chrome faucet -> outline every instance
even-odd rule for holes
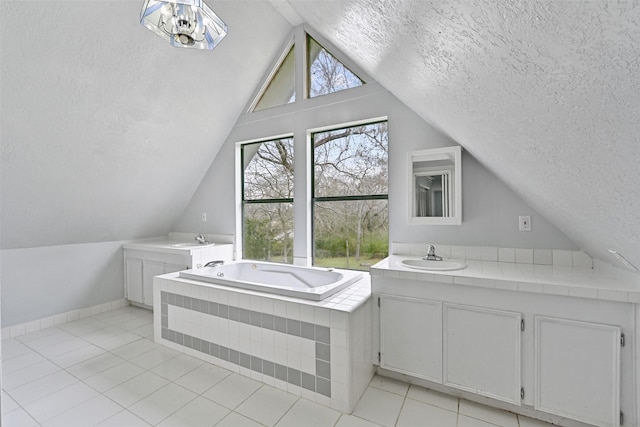
[[[443,258],[435,254],[435,246],[430,244],[428,247],[427,251],[427,255],[422,258],[424,260],[429,260],[442,261]]]
[[[211,261],[205,264],[205,267],[215,267],[219,266],[224,265],[224,260],[213,260],[215,261]]]
[[[207,244],[210,242],[208,242],[203,234],[198,234],[195,238],[196,241],[201,244]]]

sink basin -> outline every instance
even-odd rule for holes
[[[455,260],[446,260],[438,261],[432,260],[414,259],[402,260],[401,264],[406,267],[415,269],[435,271],[450,271],[463,269],[467,266],[463,261]]]

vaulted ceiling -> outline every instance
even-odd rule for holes
[[[229,26],[231,32],[213,52],[172,47],[139,23],[143,0],[49,1],[24,1],[2,0],[0,4],[1,92],[2,189],[1,234],[2,249],[117,240],[165,235],[180,216],[210,164],[291,28],[290,24],[267,2],[215,1],[215,10]]]
[[[291,21],[301,20],[308,23],[427,121],[456,140],[590,255],[618,265],[607,250],[615,249],[640,268],[640,24],[640,3],[628,1],[470,1],[349,0],[337,1],[273,0]]]
[[[0,0],[1,105],[0,130],[2,149],[1,248],[13,248],[125,239],[165,234],[181,214],[243,108],[293,26],[305,21],[423,118],[453,138],[591,255],[615,264],[607,249],[616,249],[640,267],[640,130],[640,6],[637,2],[591,1],[512,1],[310,0],[208,1],[230,28],[230,33],[213,53],[172,48],[138,23],[142,1],[28,1]]]

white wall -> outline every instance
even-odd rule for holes
[[[537,213],[467,152],[463,152],[463,225],[457,226],[409,225],[407,218],[408,201],[407,151],[455,145],[458,144],[428,124],[378,84],[369,84],[362,87],[255,113],[241,116],[209,169],[182,217],[173,227],[173,231],[227,234],[235,232],[235,218],[236,212],[234,159],[236,142],[292,133],[296,139],[296,167],[305,165],[307,130],[327,126],[387,116],[389,133],[389,189],[390,241],[415,242],[433,242],[463,245],[479,245],[531,248],[577,249],[567,237]],[[304,211],[308,194],[305,174],[296,174],[295,190],[296,204],[296,219],[300,218],[298,210]],[[294,256],[306,257],[307,231],[304,218],[296,224]],[[518,231],[518,215],[531,215],[533,231],[525,234]],[[201,212],[207,212],[208,222],[201,222]]]
[[[11,249],[134,239],[165,235],[187,205],[194,191],[266,69],[291,27],[267,1],[216,1],[215,9],[229,26],[229,33],[213,52],[175,48],[138,23],[143,1],[92,0],[88,1],[0,1],[0,47],[2,66],[0,70],[0,134],[1,221],[0,249]],[[53,17],[61,17],[74,25],[62,25]],[[39,22],[24,31],[26,22]],[[10,34],[22,34],[17,39]]]
[[[124,298],[124,283],[122,241],[55,246],[21,249],[0,250],[2,303],[1,318],[2,328],[70,311]]]

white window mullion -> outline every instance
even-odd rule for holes
[[[302,25],[295,28],[294,40],[295,52],[295,79],[296,101],[301,101],[307,98],[308,94],[307,86],[308,84],[306,76],[307,74],[306,65],[307,61],[306,44],[306,34],[304,30],[304,26]]]

